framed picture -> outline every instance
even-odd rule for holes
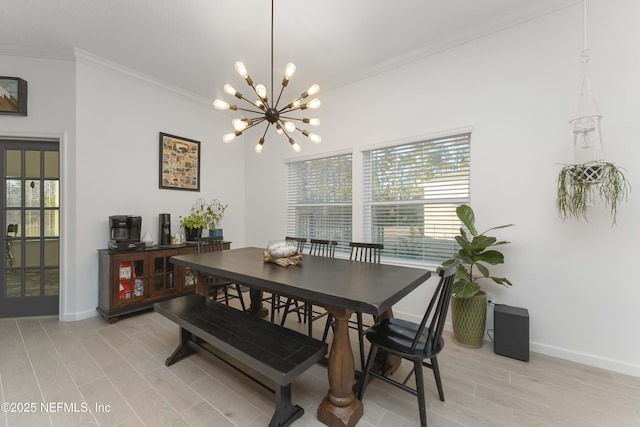
[[[14,115],[27,116],[27,82],[21,78],[11,77],[0,77],[0,114],[5,115]]]
[[[160,172],[159,187],[162,189],[172,189],[194,191],[200,191],[200,142],[193,140],[164,133],[160,133],[159,141],[160,145]]]

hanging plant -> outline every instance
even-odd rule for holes
[[[560,217],[564,221],[572,217],[579,220],[583,219],[587,222],[587,207],[592,205],[597,195],[609,208],[612,219],[612,227],[616,222],[618,204],[626,200],[631,187],[623,172],[625,170],[617,167],[612,163],[600,161],[593,161],[580,164],[565,165],[560,171],[557,181],[557,191],[556,206]]]

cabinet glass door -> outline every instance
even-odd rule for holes
[[[169,260],[174,253],[161,252],[151,257],[151,267],[152,269],[150,277],[151,283],[151,296],[155,296],[161,294],[173,293],[176,288],[178,278],[177,278],[174,264],[170,263]]]
[[[120,259],[116,261],[116,271],[118,283],[117,292],[117,300],[119,304],[126,304],[132,301],[136,301],[145,297],[146,282],[145,269],[145,258],[138,259],[130,257],[131,258]]]

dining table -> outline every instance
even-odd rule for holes
[[[354,312],[368,313],[377,318],[388,316],[392,306],[429,279],[431,272],[425,269],[387,264],[379,264],[303,254],[302,263],[285,267],[264,260],[264,248],[246,247],[235,249],[197,254],[180,255],[171,257],[170,262],[218,278],[249,287],[255,296],[265,291],[275,294],[288,296],[298,300],[323,307],[334,317],[334,331],[327,365],[329,390],[317,409],[317,419],[327,426],[355,426],[363,414],[363,406],[353,392],[355,377],[354,357],[349,338],[349,319]],[[252,297],[252,311],[257,314],[264,309],[259,306],[261,298]],[[201,287],[196,292],[206,295],[206,289]]]

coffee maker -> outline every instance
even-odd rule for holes
[[[108,246],[110,250],[132,250],[144,248],[144,243],[140,242],[142,218],[140,216],[118,215],[109,216],[110,236],[110,240]]]
[[[169,213],[160,213],[159,216],[159,245],[171,245],[171,221]]]

